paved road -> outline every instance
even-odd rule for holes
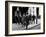
[[[24,26],[23,28],[22,25],[17,24],[13,24],[12,27],[13,30],[26,30]],[[28,28],[27,30],[31,30],[34,29],[32,30],[39,29],[40,29],[40,24],[38,25],[36,25],[33,27]]]

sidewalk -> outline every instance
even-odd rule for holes
[[[33,29],[40,29],[40,24],[33,24],[31,25],[32,24],[28,25],[28,29],[30,30],[31,29],[35,30]]]

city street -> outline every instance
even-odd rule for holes
[[[12,26],[14,27],[11,29],[16,30],[26,30],[26,26],[25,28],[24,25],[22,28],[22,25],[16,24],[14,23]],[[34,24],[30,25],[32,24],[28,25],[28,29],[27,30],[35,30],[36,28],[36,30],[39,29],[40,29],[40,24],[36,24],[32,25]]]

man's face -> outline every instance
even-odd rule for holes
[[[25,16],[25,14],[22,15]]]

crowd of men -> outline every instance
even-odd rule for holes
[[[16,12],[14,11],[15,13],[14,14],[16,14],[17,13],[17,15],[16,16],[15,15],[13,16],[13,23],[16,23],[16,24],[18,23],[18,24],[22,24],[23,26],[26,26],[26,30],[29,24],[31,23],[32,24],[32,22],[31,21],[34,21],[35,24],[35,21],[34,20],[36,19],[36,16],[35,15],[32,16],[31,14],[30,15],[28,15],[28,12],[27,12],[28,8],[26,8],[26,9],[24,8],[22,9],[21,8],[17,11]],[[23,12],[23,10],[25,11]],[[21,10],[19,11],[19,10]],[[25,10],[24,10],[25,9]],[[21,11],[21,12],[20,12]]]
[[[27,12],[26,16],[24,12],[23,16],[19,16],[18,14],[18,16],[14,16],[14,19],[13,19],[16,24],[18,23],[19,25],[21,23],[24,27],[25,25],[27,30],[27,26],[31,23],[28,21],[34,21],[35,20],[35,16],[28,15],[28,14]]]

